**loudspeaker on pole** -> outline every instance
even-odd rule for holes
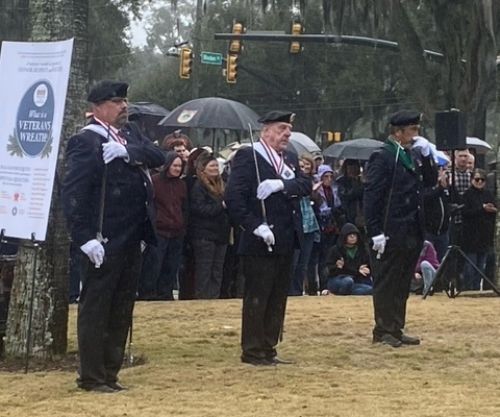
[[[435,115],[435,124],[436,146],[438,150],[454,150],[467,148],[466,141],[466,114],[457,110],[451,110],[449,111],[437,112]]]

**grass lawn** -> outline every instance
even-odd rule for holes
[[[146,364],[121,370],[121,382],[131,390],[115,394],[98,394],[79,391],[75,385],[76,370],[21,373],[0,372],[0,417],[67,417],[80,416],[103,417],[152,417],[175,416],[203,417],[240,416],[271,416],[338,417],[361,416],[445,417],[500,416],[500,298],[461,295],[455,299],[449,299],[442,293],[425,300],[413,295],[408,304],[407,334],[422,336],[422,346],[395,349],[371,344],[372,306],[370,297],[289,297],[284,339],[279,347],[280,357],[296,360],[296,364],[262,368],[241,364],[239,360],[240,300],[137,302],[134,318],[134,354],[146,357]],[[70,351],[76,351],[75,329],[76,308],[70,307]]]

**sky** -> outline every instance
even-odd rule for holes
[[[147,36],[146,32],[143,27],[142,21],[132,20],[130,25],[131,43],[133,47],[142,47],[146,45],[146,36]]]

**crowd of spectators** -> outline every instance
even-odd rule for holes
[[[145,247],[143,267],[138,290],[138,300],[173,300],[177,290],[179,299],[207,299],[241,297],[244,283],[236,251],[240,231],[230,224],[224,201],[224,188],[230,173],[230,164],[237,147],[223,165],[215,157],[210,148],[193,148],[188,136],[176,131],[164,139],[161,146],[166,152],[166,165],[152,175],[157,215],[156,223],[159,240],[158,246]],[[371,295],[372,284],[362,205],[364,161],[348,159],[335,166],[325,163],[321,155],[302,154],[299,158],[300,169],[313,179],[313,190],[310,196],[302,198],[300,204],[304,237],[303,245],[294,255],[289,295]],[[496,206],[494,192],[487,186],[485,170],[474,169],[474,158],[468,150],[454,151],[455,163],[454,176],[447,161],[441,164],[436,186],[424,190],[426,235],[426,241],[415,270],[412,291],[419,293],[428,289],[450,244],[459,245],[481,272],[494,271],[493,237]],[[461,290],[475,290],[486,287],[475,267],[463,260],[458,262]],[[70,301],[76,301],[74,282]]]

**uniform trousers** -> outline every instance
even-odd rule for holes
[[[275,347],[278,343],[283,324],[285,314],[287,295],[290,284],[293,252],[288,254],[264,256],[241,256],[242,268],[245,278],[245,287],[243,300],[242,333],[241,345],[242,349],[242,357],[253,359],[273,358],[277,355]]]
[[[77,326],[80,361],[78,384],[81,388],[91,388],[95,386],[117,381],[117,375],[123,363],[124,354],[128,331],[131,323],[133,309],[142,260],[139,242],[133,247],[112,255],[106,255],[104,263],[97,269],[87,258],[83,263],[83,279],[78,312]]]
[[[377,252],[371,250],[370,254],[373,280],[373,297],[375,321],[375,326],[373,330],[373,335],[379,337],[385,334],[389,334],[400,339],[405,324],[406,312],[406,305],[410,290],[411,281],[414,274],[416,264],[423,245],[423,239],[416,233],[409,233],[402,239],[390,239],[381,258],[377,260]]]

